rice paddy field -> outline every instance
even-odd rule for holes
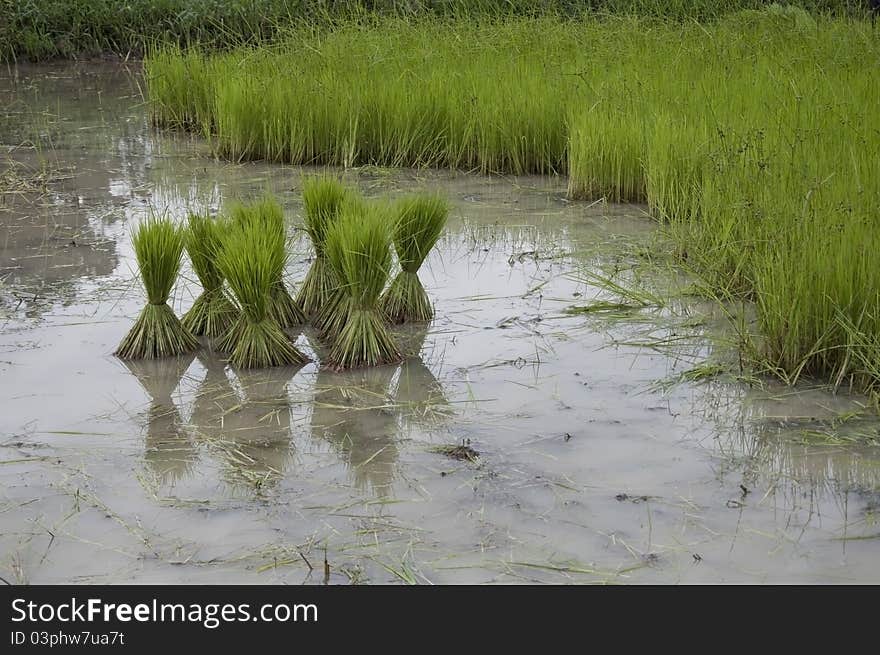
[[[157,44],[143,61],[7,65],[0,75],[0,578],[12,583],[478,583],[877,582],[880,541],[880,269],[878,265],[880,30],[868,20],[775,7],[698,22],[627,16],[381,17],[291,28],[272,43],[218,51]],[[266,332],[288,358],[270,361],[241,345],[224,350],[214,338],[236,322]],[[426,216],[421,243],[403,220],[383,231],[380,213]],[[337,330],[314,319],[331,300],[348,307]],[[282,320],[274,300],[281,293],[297,319]],[[323,202],[339,215],[331,226],[312,209]],[[228,236],[210,236],[217,215],[229,218]],[[273,227],[256,246],[247,221]],[[333,276],[344,281],[345,302],[334,298]],[[257,265],[233,255],[269,252]]]

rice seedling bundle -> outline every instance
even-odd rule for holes
[[[233,221],[265,235],[265,244],[277,251],[276,255],[282,257],[282,265],[276,278],[271,285],[271,301],[269,309],[272,315],[282,328],[303,324],[306,318],[301,308],[288,290],[283,278],[285,264],[287,257],[287,247],[286,230],[282,206],[273,198],[269,196],[250,204],[237,204],[232,206],[231,215]]]
[[[380,295],[388,279],[391,265],[390,235],[391,225],[385,207],[374,203],[346,203],[338,220],[327,230],[326,253],[339,278],[347,299],[339,310],[345,320],[327,357],[336,370],[393,363],[401,360],[401,355],[386,327],[379,304]]]
[[[225,278],[233,294],[240,316],[229,332],[235,336],[226,345],[231,346],[230,361],[234,366],[242,368],[256,368],[299,364],[305,362],[305,358],[279,324],[272,309],[275,298],[273,292],[282,273],[286,257],[285,249],[277,247],[277,235],[271,230],[260,229],[252,223],[239,222],[232,226],[224,238],[217,259],[218,268]]]
[[[346,276],[340,267],[343,261],[342,242],[338,239],[330,241],[325,234],[324,249],[327,265],[330,270],[330,277],[337,283],[312,319],[313,324],[323,338],[330,343],[334,343],[347,321],[351,304],[351,297],[344,281]],[[361,197],[349,194],[339,209],[339,215],[346,214],[356,214],[366,210],[366,201]]]
[[[226,295],[223,286],[224,278],[217,267],[216,259],[220,249],[224,232],[229,226],[228,221],[212,218],[205,214],[190,213],[185,236],[185,246],[188,253],[194,270],[203,288],[203,292],[198,297],[191,308],[182,318],[182,324],[196,336],[204,335],[213,338],[219,338],[228,332],[237,314],[236,309]]]
[[[303,188],[303,198],[305,209],[305,228],[312,242],[315,253],[315,257],[299,291],[297,301],[307,316],[315,316],[330,300],[339,285],[333,270],[327,260],[324,250],[327,230],[336,219],[340,209],[348,194],[344,186],[336,179],[329,177],[313,177],[305,181]]]
[[[198,339],[184,327],[167,302],[169,296],[180,269],[183,249],[184,237],[181,229],[165,218],[151,217],[140,224],[133,233],[132,240],[140,271],[140,276],[147,294],[148,303],[141,312],[134,325],[114,353],[122,359],[149,359],[167,357],[191,352],[198,347]]]
[[[448,218],[448,203],[439,195],[415,195],[399,200],[396,206],[396,218],[393,234],[393,242],[401,269],[380,300],[383,312],[390,322],[395,323],[431,321],[434,314],[432,305],[418,276],[418,270],[439,238]]]

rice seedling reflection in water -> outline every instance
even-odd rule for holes
[[[432,305],[418,276],[418,271],[430,251],[436,243],[447,221],[448,203],[439,195],[415,195],[398,201],[395,206],[396,214],[393,237],[394,246],[402,269],[382,297],[381,304],[384,314],[392,323],[423,322],[431,320],[434,314]]]
[[[395,402],[403,420],[411,426],[431,426],[451,416],[452,411],[442,386],[431,370],[425,363],[420,355],[428,333],[424,325],[417,325],[398,336],[398,340],[405,355],[405,359],[401,364],[394,394]]]
[[[198,354],[198,358],[206,373],[196,393],[189,426],[196,437],[222,465],[222,476],[232,486],[262,493],[281,478],[291,454],[291,408],[286,387],[292,377],[300,370],[300,366],[282,367],[256,371],[242,370],[235,372],[236,384],[232,380],[225,361],[206,349]]]
[[[150,398],[150,406],[145,415],[145,461],[160,483],[167,484],[175,482],[189,473],[198,457],[197,451],[188,433],[183,427],[179,410],[172,398],[172,394],[194,359],[195,354],[188,354],[156,360],[123,360],[124,364],[139,382]]]
[[[213,445],[224,461],[224,476],[233,486],[246,487],[261,494],[280,480],[292,456],[292,429],[291,405],[286,386],[300,369],[300,365],[263,370],[244,370],[236,372],[243,396],[239,404],[225,415],[222,429]]]
[[[142,279],[148,298],[148,303],[139,316],[134,325],[119,346],[115,354],[123,359],[147,359],[167,357],[193,351],[198,347],[198,340],[181,323],[167,303],[168,298],[180,269],[183,249],[183,231],[165,218],[149,217],[135,229],[132,240]]]
[[[385,325],[378,305],[379,297],[387,281],[391,262],[389,224],[385,206],[374,203],[348,203],[344,207],[338,221],[328,229],[326,248],[328,256],[341,281],[348,305],[339,311],[346,311],[345,321],[328,356],[331,365],[339,369],[381,365],[400,361],[401,355]]]
[[[326,441],[334,448],[351,473],[355,487],[362,490],[370,489],[376,496],[383,497],[390,495],[399,456],[397,444],[397,415],[390,397],[390,387],[398,366],[391,365],[359,370],[355,372],[335,372],[324,369],[318,372],[311,421],[311,433],[313,438]]]
[[[329,301],[339,285],[332,268],[327,261],[324,250],[327,229],[336,219],[342,204],[349,193],[339,181],[329,176],[307,178],[303,186],[303,200],[305,208],[305,226],[313,245],[315,257],[301,286],[297,301],[307,316],[315,316]]]
[[[220,359],[217,353],[204,349],[197,354],[197,359],[205,370],[205,375],[195,394],[190,423],[198,437],[209,441],[219,439],[222,435],[227,415],[240,406],[241,401],[227,374],[227,366],[225,360]]]
[[[222,342],[221,349],[231,348],[230,363],[239,368],[253,368],[302,364],[307,360],[283,330],[272,312],[273,292],[281,278],[286,257],[283,239],[279,241],[277,233],[248,222],[238,222],[227,232],[217,259],[218,268],[225,277],[234,296],[240,316]]]
[[[224,279],[216,264],[216,258],[220,250],[223,233],[228,227],[228,222],[221,219],[212,219],[209,215],[192,213],[188,216],[188,224],[185,236],[185,245],[195,272],[203,288],[203,292],[196,300],[192,307],[182,318],[182,324],[196,336],[204,335],[213,338],[219,338],[229,330],[236,315],[236,310],[225,294],[223,288]]]

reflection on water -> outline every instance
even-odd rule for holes
[[[57,302],[67,305],[74,301],[80,281],[92,281],[112,274],[119,264],[116,239],[120,230],[119,222],[133,203],[141,204],[133,190],[146,188],[150,166],[148,122],[135,103],[139,96],[137,71],[123,67],[65,67],[47,73],[46,69],[23,66],[0,78],[0,179],[5,169],[25,178],[39,177],[39,184],[24,193],[15,192],[24,186],[13,183],[11,191],[0,198],[0,274],[14,299],[11,308],[37,319]]]
[[[122,360],[150,397],[150,405],[144,416],[145,460],[149,468],[162,484],[172,484],[188,474],[198,457],[196,448],[182,421],[178,407],[171,397],[195,356],[191,354],[159,360]]]
[[[402,326],[395,333],[405,358],[399,367],[394,398],[396,407],[405,425],[411,429],[417,427],[429,427],[449,418],[453,412],[440,382],[421,357],[428,337],[428,326],[424,325]]]
[[[791,389],[771,382],[765,388],[710,381],[703,386],[693,405],[694,414],[701,413],[707,424],[714,426],[715,447],[723,457],[722,466],[741,473],[746,480],[767,479],[773,481],[773,493],[781,494],[791,500],[807,492],[807,497],[844,496],[849,493],[880,489],[880,467],[877,460],[877,447],[880,443],[880,428],[873,413],[862,403],[863,399],[846,395],[830,396],[825,389]]]
[[[241,391],[240,403],[225,414],[219,440],[213,445],[223,458],[223,474],[226,480],[235,486],[246,484],[264,493],[281,479],[293,456],[291,406],[287,386],[302,366],[290,366],[263,370],[243,370],[235,372]]]
[[[348,468],[358,489],[371,491],[378,496],[389,495],[399,454],[397,444],[398,435],[397,416],[390,393],[390,386],[398,367],[394,364],[339,373],[323,369],[317,374],[311,420],[311,434],[313,439],[322,439],[329,443]]]
[[[198,440],[215,457],[220,460],[222,475],[225,481],[234,487],[245,487],[261,492],[272,487],[282,476],[291,457],[291,409],[286,386],[301,367],[281,367],[259,371],[239,371],[235,373],[235,385],[230,377],[231,372],[222,356],[206,348],[198,354],[199,361],[205,370],[205,375],[196,392],[189,425]]]
[[[282,479],[294,456],[296,425],[288,385],[302,367],[278,367],[270,369],[232,371],[221,355],[206,348],[194,356],[156,360],[124,362],[152,398],[146,418],[145,461],[163,484],[173,483],[189,473],[197,455],[197,444],[219,462],[223,480],[232,486],[266,493]],[[398,442],[404,429],[435,424],[450,415],[448,403],[439,381],[419,357],[409,356],[402,364],[338,372],[322,369],[315,376],[309,423],[311,438],[329,444],[350,471],[355,488],[381,496],[390,494],[399,455]],[[195,356],[205,373],[193,395],[191,415],[185,426],[172,396]],[[424,341],[425,331],[421,330],[416,339]]]

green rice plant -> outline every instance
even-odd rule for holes
[[[198,340],[181,323],[167,303],[172,287],[180,269],[184,242],[183,231],[168,219],[152,216],[136,227],[132,237],[133,246],[140,270],[140,276],[147,294],[148,303],[139,316],[134,325],[114,353],[122,359],[149,359],[174,356],[194,351],[199,345]]]
[[[336,220],[340,208],[349,192],[337,179],[327,176],[320,176],[307,179],[303,186],[303,198],[305,209],[305,228],[312,242],[315,253],[315,257],[299,291],[297,301],[307,316],[315,316],[330,300],[339,283],[325,255],[324,248],[328,227]]]
[[[191,308],[182,318],[183,325],[195,335],[204,335],[214,339],[219,338],[228,332],[237,314],[236,309],[226,295],[223,287],[224,279],[217,266],[216,259],[220,249],[224,232],[229,226],[227,221],[212,218],[207,214],[190,213],[185,238],[185,247],[189,255],[194,270],[203,288],[203,292],[198,297]]]
[[[249,204],[234,203],[229,211],[233,221],[265,235],[265,244],[277,251],[276,255],[282,259],[282,265],[278,272],[277,279],[271,284],[271,297],[270,312],[273,318],[284,328],[303,324],[306,320],[305,314],[288,290],[283,278],[287,258],[286,231],[283,210],[279,202],[271,196],[267,196],[257,201]]]
[[[569,185],[568,192],[570,197],[592,199],[604,198],[611,202],[644,202],[646,198],[646,183],[644,171],[645,141],[644,130],[638,115],[631,115],[623,108],[601,105],[570,120],[571,127],[569,151]]]
[[[326,240],[326,253],[334,269],[339,275],[346,298],[339,310],[345,320],[329,353],[330,365],[337,369],[344,369],[393,363],[401,360],[401,355],[385,325],[379,304],[380,295],[388,279],[391,265],[391,226],[385,206],[374,203],[346,203],[338,219],[329,229]]]
[[[326,301],[312,318],[312,323],[324,340],[331,343],[336,341],[341,331],[347,322],[351,303],[351,297],[343,281],[345,277],[344,272],[339,268],[344,259],[342,249],[343,244],[341,240],[328,241],[325,234],[324,251],[327,265],[330,270],[330,277],[337,282],[328,295]],[[355,214],[366,211],[366,201],[360,196],[349,194],[339,209],[339,215],[346,214]]]
[[[769,5],[768,10],[806,30],[816,23],[806,11],[858,17],[868,10],[870,0],[788,0],[783,4],[760,0],[559,0],[141,0],[41,0],[2,0],[3,20],[0,24],[0,60],[39,59],[61,57],[78,58],[110,52],[122,56],[143,54],[156,42],[224,49],[243,44],[263,44],[273,41],[301,23],[317,30],[355,19],[375,20],[384,16],[400,16],[409,19],[447,16],[486,22],[512,16],[547,14],[579,18],[587,12],[599,15],[635,15],[671,21],[711,21],[731,12]]]
[[[381,298],[380,303],[384,314],[391,323],[418,322],[430,321],[435,313],[417,272],[430,251],[437,242],[446,223],[449,209],[446,201],[442,196],[425,194],[412,196],[399,200],[395,207],[396,217],[393,234],[393,242],[401,269]]]
[[[238,222],[232,226],[223,239],[217,258],[217,266],[229,285],[241,316],[229,331],[236,336],[226,345],[231,348],[230,362],[238,368],[255,368],[290,365],[304,363],[306,359],[283,330],[272,312],[273,290],[282,272],[286,255],[284,250],[277,247],[277,236],[273,231],[262,229],[252,223]]]
[[[439,166],[486,172],[523,173],[568,173],[570,197],[645,202],[685,266],[716,299],[752,302],[758,335],[740,342],[755,366],[793,382],[807,375],[865,390],[880,382],[869,343],[875,343],[880,305],[880,280],[866,244],[874,244],[880,200],[880,136],[871,109],[880,102],[880,41],[870,20],[829,15],[818,20],[790,7],[747,0],[720,4],[702,0],[609,0],[612,14],[574,20],[543,14],[476,21],[459,18],[339,22],[329,31],[301,25],[271,49],[243,49],[196,57],[174,52],[148,58],[151,106],[171,123],[184,122],[192,130],[210,124],[212,141],[219,155],[303,164]],[[332,307],[312,319],[326,335],[338,332],[345,312]],[[806,0],[802,5],[811,10],[844,6]],[[662,20],[691,13],[712,22]],[[343,293],[327,305],[347,302]]]

